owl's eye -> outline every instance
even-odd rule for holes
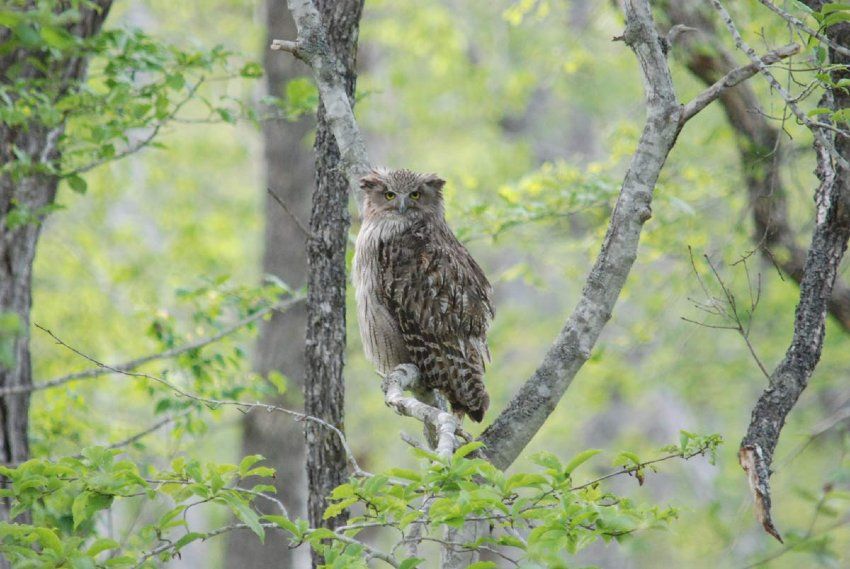
[[[396,195],[395,193],[391,191],[388,191],[384,193],[384,195],[387,201],[392,201],[394,198],[395,200]]]
[[[409,194],[409,197],[414,200],[418,200],[420,197],[420,192],[418,191],[414,191]]]

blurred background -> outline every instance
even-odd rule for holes
[[[615,5],[587,0],[431,0],[367,0],[361,27],[356,111],[374,164],[440,173],[446,180],[447,216],[495,285],[497,313],[490,337],[493,360],[486,377],[494,412],[501,408],[535,368],[571,309],[598,248],[624,171],[642,128],[644,101],[635,57],[623,43],[610,41],[624,25]],[[161,348],[164,329],[183,339],[204,337],[210,327],[192,317],[199,305],[208,314],[242,287],[254,287],[269,273],[298,289],[304,285],[303,237],[289,215],[269,198],[267,187],[278,193],[297,217],[307,222],[313,172],[312,140],[316,95],[306,69],[286,54],[267,52],[269,37],[295,38],[283,1],[213,0],[118,2],[107,25],[138,27],[178,45],[223,46],[263,64],[265,78],[207,81],[206,95],[257,109],[257,121],[186,111],[162,133],[162,145],[88,173],[86,196],[61,188],[59,202],[67,208],[49,217],[36,259],[33,319],[102,361],[119,361]],[[751,212],[734,131],[716,104],[686,126],[663,172],[634,270],[596,351],[545,426],[513,468],[523,469],[531,453],[545,449],[566,459],[589,447],[606,451],[585,466],[588,479],[612,470],[611,457],[624,449],[652,459],[683,430],[725,437],[715,466],[702,459],[665,463],[640,486],[631,477],[612,481],[617,491],[638,500],[677,507],[680,518],[666,531],[644,531],[619,544],[595,545],[580,555],[574,566],[742,568],[785,550],[758,527],[736,452],[753,404],[767,382],[737,332],[703,327],[682,319],[712,322],[695,304],[707,302],[695,269],[714,295],[721,292],[702,255],[707,255],[743,307],[759,296],[749,339],[768,370],[781,359],[791,334],[798,287],[756,254]],[[795,536],[820,536],[770,562],[768,567],[848,566],[850,533],[841,522],[850,503],[822,504],[823,487],[848,487],[846,421],[831,420],[849,399],[847,333],[830,321],[823,359],[781,437],[773,480],[776,523],[793,545]],[[302,425],[281,416],[214,413],[177,422],[127,451],[156,463],[185,452],[191,456],[234,462],[247,453],[269,456],[288,505],[297,512],[304,502]],[[67,455],[80,447],[130,435],[163,413],[147,385],[111,375],[38,393],[33,402],[32,427],[35,456]],[[371,471],[417,463],[399,432],[417,435],[420,427],[385,408],[378,378],[363,358],[355,322],[349,317],[346,430],[361,466]],[[295,308],[251,333],[229,337],[219,352],[239,356],[222,363],[212,380],[228,387],[287,384],[286,393],[268,396],[298,407],[304,311]],[[270,540],[262,547],[250,532],[192,545],[172,567],[303,567],[306,557]],[[813,163],[807,130],[789,123],[781,171],[793,224],[806,244],[812,224]],[[755,1],[735,8],[740,25],[760,48],[787,42],[789,32]],[[88,367],[43,334],[33,333],[36,382]],[[671,65],[679,95],[685,101],[703,88],[672,50]],[[151,504],[115,520],[116,534],[125,534],[156,510]],[[767,116],[782,116],[781,107],[758,78],[750,81]],[[194,523],[214,527],[223,520],[197,518]],[[268,106],[269,93],[285,103]]]

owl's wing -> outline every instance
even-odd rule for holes
[[[489,402],[482,380],[485,364],[490,359],[485,335],[493,316],[492,289],[482,270],[445,224],[420,224],[382,244],[379,250],[382,293],[389,307],[397,319],[409,352],[422,372],[429,387],[445,390],[454,408],[464,410],[478,421]]]
[[[458,337],[484,337],[494,314],[492,299],[492,288],[481,268],[446,225],[417,225],[382,245],[380,251],[382,272],[381,281],[383,292],[400,319],[412,320],[422,332],[441,338]]]

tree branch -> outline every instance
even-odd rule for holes
[[[800,117],[801,112],[792,99],[765,67],[762,71],[790,108],[812,132],[817,162],[816,174],[821,182],[815,193],[815,227],[805,263],[800,289],[800,299],[796,310],[793,336],[784,358],[770,376],[769,384],[754,407],[749,427],[739,450],[739,462],[746,473],[754,499],[757,518],[767,532],[781,542],[781,537],[772,520],[769,481],[774,452],[786,418],[805,388],[820,359],[825,331],[826,314],[836,277],[850,237],[850,186],[848,162],[850,155],[850,144],[844,131]],[[719,0],[710,0],[740,48],[753,60],[753,51],[744,41],[729,13]],[[850,45],[850,28],[843,25],[830,27],[827,33],[841,38],[836,44]],[[831,93],[833,110],[850,107],[850,96],[836,90]],[[833,63],[846,64],[848,60],[833,50],[830,54]],[[831,72],[836,82],[848,73],[837,68]],[[832,132],[834,140],[827,137]]]
[[[216,342],[257,321],[273,311],[279,311],[284,312],[296,304],[304,300],[303,296],[291,298],[279,303],[263,308],[216,334],[185,345],[161,352],[144,356],[122,363],[109,366],[97,362],[97,367],[69,374],[47,381],[30,385],[17,385],[0,389],[0,398],[17,393],[28,392],[33,392],[60,386],[73,381],[92,378],[113,373],[124,373],[138,368],[145,364],[155,361],[174,358],[185,353],[199,349]]]
[[[62,340],[51,331],[35,323],[35,326],[50,336],[59,345],[96,365],[107,370],[112,373],[149,380],[162,385],[182,397],[193,400],[213,408],[226,406],[235,407],[246,413],[255,410],[284,413],[300,421],[307,421],[321,426],[333,432],[339,439],[345,451],[354,476],[372,476],[367,472],[361,469],[342,431],[333,425],[319,418],[282,407],[268,404],[243,402],[235,400],[221,400],[204,397],[194,394],[163,378],[145,373],[133,372],[121,369],[104,364],[80,351]]]
[[[588,276],[578,304],[539,367],[505,409],[480,437],[485,444],[485,454],[502,470],[511,464],[545,422],[588,357],[611,314],[636,257],[642,226],[650,218],[652,194],[659,174],[684,122],[683,110],[676,97],[661,38],[656,30],[647,0],[630,0],[624,3],[627,24],[623,38],[635,53],[642,72],[647,110],[646,124],[624,180],[601,250]]]
[[[455,433],[459,427],[459,423],[453,414],[431,406],[424,403],[417,398],[404,396],[404,391],[412,389],[418,381],[420,374],[417,366],[410,364],[402,364],[387,375],[382,383],[386,404],[395,410],[398,414],[415,418],[426,424],[431,425],[437,435],[436,453],[442,458],[446,459],[450,458],[455,448]]]
[[[351,194],[355,197],[359,209],[362,210],[362,197],[359,187],[359,179],[371,170],[364,140],[358,126],[347,94],[342,67],[329,48],[321,18],[313,0],[286,0],[298,30],[298,37],[297,41],[273,40],[270,49],[289,52],[310,66],[326,113],[326,117],[337,143],[340,153],[344,171],[349,182]]]
[[[767,66],[799,53],[801,48],[798,44],[792,43],[767,53],[759,59],[759,63],[754,63],[733,69],[684,106],[683,118],[685,122],[722,95],[728,89],[737,85],[758,73],[762,66]]]

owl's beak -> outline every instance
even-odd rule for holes
[[[398,196],[398,209],[399,213],[404,214],[408,207],[408,198],[405,196]]]

